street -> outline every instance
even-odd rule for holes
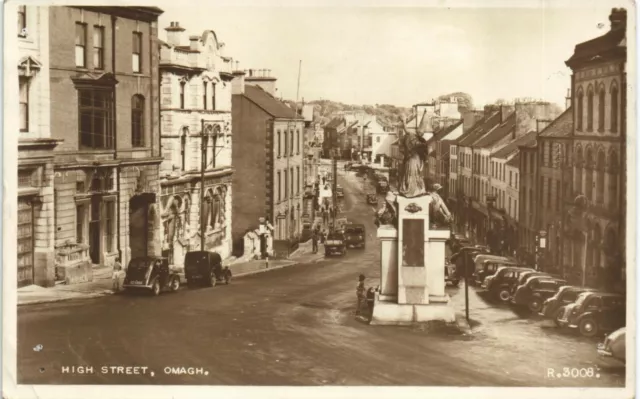
[[[345,258],[332,258],[309,264],[302,264],[235,280],[228,286],[197,289],[182,289],[176,293],[154,297],[143,295],[116,295],[100,298],[21,307],[18,311],[18,382],[23,384],[166,384],[217,385],[368,385],[610,387],[624,387],[624,370],[599,367],[595,348],[597,341],[585,339],[544,326],[540,320],[520,318],[509,309],[484,302],[473,289],[469,289],[473,332],[469,335],[453,335],[445,331],[428,331],[421,327],[376,327],[357,321],[354,316],[357,279],[360,272],[366,275],[366,286],[377,286],[379,279],[379,243],[376,237],[372,206],[366,204],[367,184],[350,172],[338,179],[345,192],[345,216],[351,221],[365,224],[367,231],[366,250],[351,249]],[[592,378],[558,377],[564,368],[594,369]],[[464,288],[447,288],[458,312],[464,312]],[[93,373],[63,372],[63,367],[91,366]],[[137,373],[108,366],[141,366]]]

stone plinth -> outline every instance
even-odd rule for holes
[[[398,271],[397,254],[398,250],[397,231],[394,226],[384,225],[377,230],[377,236],[381,241],[380,259],[381,271],[380,295],[382,300],[397,300],[398,290]]]

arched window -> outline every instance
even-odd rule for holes
[[[612,132],[617,132],[618,122],[618,90],[617,83],[614,81],[612,84],[610,92],[611,98],[611,105],[610,109],[611,113],[610,130]]]
[[[207,94],[208,82],[204,81],[206,82],[203,82],[203,109],[206,110],[207,110]]]
[[[574,178],[575,176],[574,183],[574,195],[579,195],[577,194],[583,193],[582,182],[582,178],[583,158],[582,149],[579,145],[576,149],[576,161],[574,165],[575,169]]]
[[[579,88],[577,96],[577,111],[576,109],[577,114],[576,116],[577,122],[577,128],[575,128],[579,131],[582,131],[583,127],[583,121],[584,117],[583,112],[584,100],[583,102],[584,97],[583,93],[582,88]]]
[[[593,124],[594,112],[593,108],[594,104],[594,93],[593,89],[590,85],[587,91],[587,131],[591,132],[592,130],[593,132]]]
[[[605,175],[605,153],[601,148],[598,152],[596,168],[597,172],[596,185],[596,203],[601,205],[604,204],[604,195],[605,189],[604,185]]]
[[[598,131],[600,132],[604,132],[605,126],[605,89],[604,85],[602,85],[599,90],[598,109]]]
[[[180,109],[185,109],[185,88],[186,82],[182,81],[181,83],[180,81],[180,95],[179,99],[180,103]]]
[[[599,268],[601,265],[601,254],[602,248],[601,250],[602,238],[602,232],[599,224],[595,224],[593,232],[593,240],[591,248],[593,252],[592,255],[594,261],[593,263],[595,268]]]
[[[182,171],[186,171],[186,141],[188,133],[188,127],[184,127],[182,130],[182,134],[180,137],[180,147],[181,165],[181,169]]]
[[[139,95],[135,95],[132,97],[131,110],[131,127],[132,135],[131,135],[133,147],[143,147],[145,143],[144,142],[144,111],[145,101],[143,96]]]
[[[609,155],[609,173],[608,196],[610,209],[616,209],[618,206],[618,172],[619,168],[618,161],[618,155],[616,151],[612,151]]]
[[[585,186],[585,195],[590,201],[594,201],[593,194],[593,172],[594,162],[593,149],[589,146],[586,151],[586,162],[585,169],[586,167]]]

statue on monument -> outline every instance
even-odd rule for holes
[[[406,128],[405,121],[401,118],[403,133],[399,148],[403,158],[399,175],[399,194],[407,198],[412,198],[421,196],[427,194],[422,173],[427,156],[427,145],[426,140],[421,136],[424,134],[416,129],[416,133],[409,133]]]
[[[377,211],[375,223],[378,228],[382,225],[389,225],[393,226],[397,228],[397,215],[398,215],[396,207],[396,195],[389,191],[385,198],[385,202],[381,208]]]

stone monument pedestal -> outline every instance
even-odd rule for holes
[[[379,292],[376,294],[371,324],[376,325],[407,325],[432,321],[455,322],[455,312],[445,291],[445,242],[450,236],[449,230],[431,230],[429,220],[429,209],[432,198],[427,195],[415,198],[397,197],[396,207],[397,211],[398,227],[383,225],[378,230],[378,237],[381,241],[381,282]]]

